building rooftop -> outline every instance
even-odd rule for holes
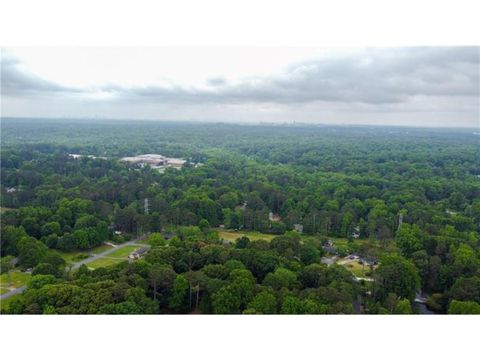
[[[143,247],[139,249],[134,252],[134,254],[141,255],[147,252],[148,250],[148,248],[147,247]]]
[[[186,160],[178,158],[171,158],[164,156],[160,154],[142,154],[144,155],[139,155],[131,157],[124,157],[119,160],[134,164],[147,164],[153,167],[165,166],[170,167],[180,168],[185,164]]]

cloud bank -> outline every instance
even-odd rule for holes
[[[1,64],[1,92],[2,96],[34,96],[42,94],[54,93],[58,93],[73,94],[82,92],[82,90],[66,87],[44,79],[39,76],[32,74],[27,70],[22,69],[22,65],[21,61],[7,53],[6,51],[2,51]]]
[[[13,113],[18,103],[39,103],[38,98],[56,98],[79,103],[90,106],[96,111],[102,110],[107,117],[116,112],[108,110],[108,106],[124,109],[144,106],[145,111],[143,118],[181,117],[182,111],[171,111],[176,107],[189,107],[191,112],[189,118],[217,119],[219,114],[228,118],[228,109],[235,109],[253,120],[287,120],[294,116],[296,121],[303,121],[302,115],[306,115],[307,121],[321,120],[323,114],[335,119],[335,111],[345,113],[339,118],[343,122],[349,112],[353,120],[362,112],[363,119],[370,113],[374,119],[380,114],[411,112],[427,114],[425,118],[434,119],[436,114],[440,125],[446,125],[443,119],[454,118],[456,112],[466,125],[476,126],[479,116],[480,80],[480,47],[420,47],[416,48],[383,48],[367,49],[357,53],[311,59],[288,65],[283,72],[272,75],[259,75],[233,81],[219,76],[207,77],[204,86],[167,85],[123,86],[114,83],[97,85],[87,88],[75,88],[51,82],[22,68],[22,63],[4,51],[1,64],[2,82],[1,86],[2,96],[13,101],[4,100],[4,106]],[[143,113],[137,109],[130,114],[136,116]],[[183,116],[188,115],[189,111],[184,109]],[[225,106],[220,112],[218,106]]]

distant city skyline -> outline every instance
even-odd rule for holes
[[[1,48],[1,83],[2,117],[125,119],[234,122],[258,123],[262,122],[326,124],[391,125],[438,127],[478,127],[480,119],[480,47],[350,48],[128,48],[101,47],[93,48]]]

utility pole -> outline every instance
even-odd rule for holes
[[[399,231],[403,222],[403,215],[401,212],[399,215],[399,222],[397,230],[397,232]]]
[[[196,287],[197,289],[196,304],[195,310],[198,310],[199,296],[199,289],[200,287],[198,283]]]
[[[147,214],[149,213],[149,202],[148,198],[145,198],[144,201],[144,213]]]
[[[189,310],[191,310],[192,304],[192,287],[190,281],[189,283]]]

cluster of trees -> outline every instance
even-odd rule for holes
[[[368,309],[372,312],[407,312],[406,299],[410,304],[416,290],[421,289],[430,294],[429,307],[441,312],[460,312],[459,308],[479,302],[480,159],[478,137],[465,130],[454,131],[368,127],[347,128],[294,126],[290,127],[157,123],[137,123],[133,125],[110,122],[43,122],[8,120],[2,121],[1,188],[1,207],[11,209],[2,213],[1,256],[19,257],[21,267],[35,267],[43,264],[51,249],[65,251],[90,249],[106,241],[123,241],[114,231],[120,231],[129,236],[168,229],[179,232],[181,241],[193,236],[208,242],[218,241],[218,234],[208,229],[222,225],[229,229],[243,229],[283,235],[302,224],[304,233],[316,236],[360,237],[361,246],[351,244],[350,249],[381,260]],[[221,280],[229,283],[217,297],[202,288],[198,301],[208,298],[210,312],[215,304],[227,308],[228,298],[236,298],[248,284],[255,283],[252,301],[256,303],[273,299],[270,290],[256,294],[269,273],[267,284],[274,284],[278,276],[286,281],[288,270],[295,273],[298,287],[286,286],[294,295],[273,286],[277,312],[282,312],[284,297],[291,308],[324,310],[311,304],[315,296],[303,288],[299,269],[293,269],[280,262],[267,265],[276,255],[308,266],[318,264],[320,247],[306,243],[293,251],[299,258],[294,260],[287,254],[278,255],[277,250],[240,240],[244,248],[228,249],[228,256],[243,263],[246,268],[228,272]],[[168,169],[162,174],[148,167],[139,168],[118,161],[119,156],[153,152],[185,158],[201,166],[186,165],[182,170]],[[190,251],[192,255],[170,264],[177,277],[199,269],[198,249]],[[153,266],[157,263],[153,258],[166,251],[174,260],[182,247],[172,245],[151,252],[148,262]],[[68,153],[92,154],[103,157],[73,159]],[[174,287],[182,290],[189,281],[189,298],[191,280],[179,278]],[[250,256],[253,251],[266,263],[252,266]],[[250,302],[238,305],[238,312],[255,310]],[[199,226],[201,234],[189,235],[189,229],[193,226]],[[212,248],[221,253],[221,243]],[[165,302],[159,309],[168,308]],[[250,271],[252,278],[244,270]]]
[[[2,254],[17,255],[20,240],[25,237],[36,239],[43,245],[47,247],[64,251],[71,251],[75,249],[88,249],[100,245],[111,237],[108,224],[108,217],[95,212],[93,201],[84,199],[75,198],[71,200],[64,198],[49,206],[32,206],[22,207],[17,210],[12,210],[5,213],[2,228]]]
[[[5,231],[2,231],[2,240],[5,233],[10,239],[19,239],[15,241],[15,256],[11,255],[3,256],[0,263],[0,272],[4,273],[12,270],[17,263],[22,267],[26,269],[33,269],[33,274],[51,274],[59,277],[63,276],[66,264],[66,263],[62,256],[55,252],[48,249],[46,245],[32,237],[29,237],[22,228],[17,229],[13,227],[6,227]],[[18,258],[18,262],[14,261],[16,256]]]
[[[431,235],[426,231],[415,225],[402,224],[396,236],[396,243],[401,254],[418,270],[420,287],[426,292],[431,294],[428,304],[430,308],[436,311],[454,313],[463,305],[468,306],[468,302],[480,302],[480,265],[478,232],[461,232],[448,225],[436,235]],[[456,304],[452,310],[453,301]]]
[[[130,263],[125,262],[116,266],[89,271],[84,265],[77,272],[63,274],[39,273],[34,275],[23,296],[12,301],[8,309],[9,313],[104,313],[111,314],[134,313],[188,313],[195,312],[225,314],[245,313],[250,314],[309,314],[354,313],[353,303],[361,290],[349,271],[338,265],[328,267],[318,262],[322,251],[320,243],[313,240],[304,244],[298,234],[290,233],[275,238],[269,243],[263,240],[251,241],[244,237],[233,246],[222,245],[218,239],[209,239],[199,227],[178,228],[177,235],[167,242],[157,233],[149,238],[152,247],[145,259]]]

